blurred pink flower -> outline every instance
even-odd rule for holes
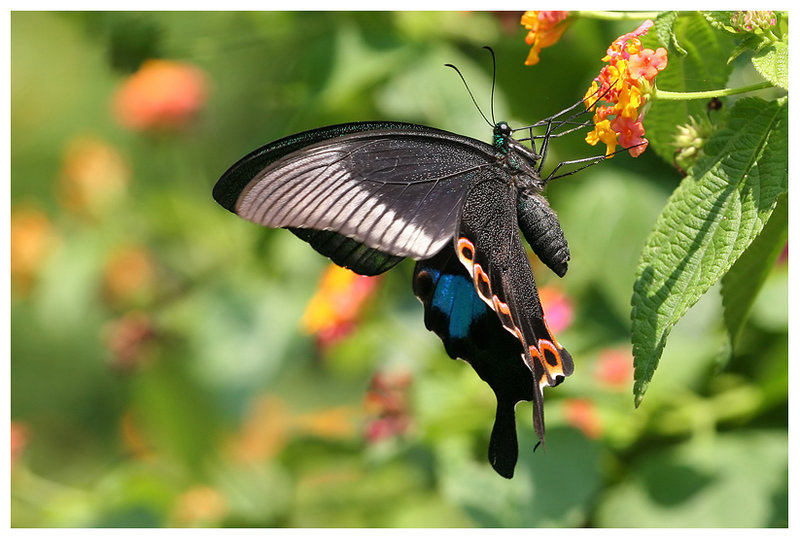
[[[118,88],[113,100],[113,107],[116,119],[121,126],[137,131],[183,128],[195,118],[205,104],[207,98],[208,86],[204,72],[192,65],[170,60],[148,60]]]
[[[574,309],[571,300],[557,286],[547,285],[538,290],[543,310],[546,316],[547,324],[548,328],[553,334],[557,334],[571,325],[574,315]]]

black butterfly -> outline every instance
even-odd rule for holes
[[[268,227],[287,228],[339,265],[365,275],[381,274],[408,256],[416,260],[412,288],[424,305],[426,327],[441,338],[450,357],[465,359],[495,392],[498,404],[489,450],[490,463],[501,476],[512,477],[518,454],[514,409],[519,400],[533,401],[534,427],[541,442],[544,438],[543,388],[556,385],[573,372],[573,360],[548,329],[519,229],[538,257],[559,276],[566,274],[569,250],[557,217],[541,194],[547,180],[539,175],[549,139],[579,128],[555,132],[585,111],[559,121],[553,119],[580,106],[582,101],[555,116],[527,128],[531,136],[516,141],[507,123],[495,123],[492,144],[426,126],[393,122],[360,122],[323,127],[277,140],[250,153],[225,172],[214,187],[213,196],[222,206],[245,219]],[[535,126],[547,126],[547,134],[533,136]],[[521,145],[520,140],[531,140],[534,150]],[[535,139],[542,139],[540,151],[535,152]]]

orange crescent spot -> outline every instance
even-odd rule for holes
[[[473,269],[475,254],[474,244],[469,240],[461,236],[457,241],[457,247],[456,249],[459,260],[466,269],[467,269],[471,277],[473,274]]]
[[[542,358],[546,358],[545,351],[550,351],[556,359],[557,363],[553,365],[546,361],[544,363],[546,369],[553,379],[555,374],[556,375],[564,376],[562,359],[559,351],[551,341],[543,339],[540,339],[538,343],[539,350],[541,350]]]
[[[492,309],[494,305],[491,294],[491,286],[489,277],[479,264],[475,264],[473,267],[474,274],[473,275],[474,285],[479,295]]]

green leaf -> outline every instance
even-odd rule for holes
[[[764,43],[762,37],[755,35],[751,35],[738,44],[730,55],[727,62],[730,64],[743,53],[749,50],[755,50]]]
[[[626,463],[626,476],[621,483],[611,488],[599,502],[596,512],[596,527],[786,527],[788,520],[787,496],[788,442],[786,434],[778,431],[751,431],[738,434],[723,434],[702,442],[694,439],[664,451],[648,452],[632,463]]]
[[[725,324],[729,334],[731,346],[734,350],[740,332],[748,314],[763,284],[785,245],[788,237],[788,197],[782,195],[768,222],[762,231],[722,279],[722,294]]]
[[[788,90],[789,83],[788,76],[789,64],[788,59],[789,55],[787,42],[775,42],[763,48],[756,53],[752,60],[753,65],[760,74],[771,83],[775,85]]]
[[[693,167],[693,175],[687,176],[670,198],[657,221],[640,258],[632,301],[632,336],[635,371],[634,395],[636,404],[640,403],[657,366],[672,327],[699,298],[726,273],[761,231],[775,208],[778,196],[788,190],[788,104],[786,100],[767,102],[757,98],[747,98],[739,101],[731,108],[728,126],[716,132],[706,145],[706,156]]]
[[[673,36],[668,45],[668,66],[654,79],[660,89],[683,92],[708,90],[724,87],[728,80],[732,67],[726,63],[734,44],[734,39],[731,35],[714,29],[700,13],[682,13],[674,19]],[[672,143],[678,126],[686,123],[690,116],[699,117],[706,114],[707,101],[702,100],[668,101],[654,100],[644,119],[647,136],[655,152],[668,163],[672,163],[675,149]],[[660,46],[653,41],[660,37],[648,35],[643,38],[643,44],[648,47]],[[681,49],[677,49],[679,41]]]
[[[662,45],[669,46],[670,50],[681,56],[687,55],[687,51],[680,46],[674,28],[680,13],[676,11],[670,11],[659,14],[654,23],[653,32],[655,36]]]
[[[735,33],[735,31],[731,26],[731,19],[735,12],[733,11],[703,11],[702,14],[713,27],[719,30],[723,30],[728,32]]]

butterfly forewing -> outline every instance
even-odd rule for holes
[[[352,133],[316,142],[271,161],[244,186],[234,205],[235,212],[246,219],[270,227],[285,227],[333,231],[362,243],[369,247],[395,256],[419,259],[434,256],[454,235],[464,195],[464,186],[476,172],[490,164],[494,158],[492,146],[429,128],[418,127],[400,132],[389,130],[374,130]]]

